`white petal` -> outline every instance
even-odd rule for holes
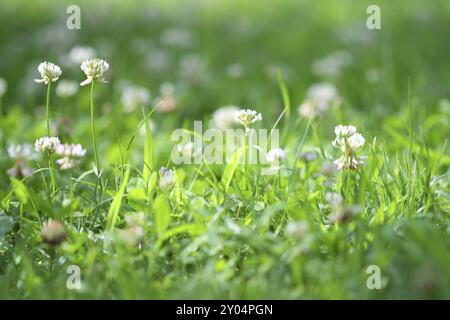
[[[87,78],[87,79],[80,83],[80,86],[85,86],[91,83],[92,82],[92,78],[90,77]]]

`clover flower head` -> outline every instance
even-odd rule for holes
[[[70,97],[76,94],[78,90],[78,86],[76,82],[67,80],[61,80],[58,84],[56,88],[56,94],[61,97]]]
[[[235,113],[235,122],[239,123],[239,124],[243,125],[247,132],[251,126],[253,124],[259,121],[262,121],[262,115],[254,110],[247,109],[243,109],[238,111]]]
[[[356,127],[355,127],[351,125],[347,126],[341,125],[339,125],[335,127],[335,131],[336,137],[340,139],[343,138],[348,138],[356,133],[357,130]]]
[[[232,128],[234,123],[235,123],[235,115],[239,110],[240,109],[236,106],[225,106],[218,109],[212,114],[213,122],[216,128],[223,130],[225,130],[229,128]]]
[[[149,103],[151,96],[149,90],[144,87],[136,86],[127,86],[122,90],[121,101],[122,105],[125,112],[131,112],[135,110],[138,106],[144,106]]]
[[[96,50],[91,47],[85,46],[74,46],[69,53],[68,58],[71,65],[78,65],[84,61],[87,60],[94,59],[96,55]]]
[[[0,98],[6,93],[7,87],[7,83],[5,79],[1,78],[0,79]]]
[[[35,143],[35,150],[38,152],[48,153],[50,154],[54,153],[60,144],[60,141],[58,137],[52,137],[44,136],[44,137],[37,139]]]
[[[166,169],[165,167],[161,167],[160,172],[161,175],[159,180],[158,183],[159,187],[163,190],[169,190],[175,184],[175,180],[174,171],[170,169]]]
[[[56,161],[59,166],[61,170],[66,170],[71,169],[79,165],[80,161],[78,160],[86,154],[86,150],[79,144],[60,144],[56,149],[56,154],[62,157]]]
[[[266,155],[266,160],[273,166],[279,165],[286,160],[286,153],[283,149],[277,148],[273,148],[275,149],[271,149]]]
[[[28,160],[32,158],[32,150],[30,145],[28,144],[9,144],[7,148],[8,156],[13,159],[17,160],[19,159]]]
[[[27,166],[27,161],[34,159],[34,155],[31,146],[28,144],[9,144],[7,148],[7,152],[9,157],[14,160],[14,165],[7,170],[7,175],[15,177],[22,178],[31,174],[33,170]]]
[[[78,166],[80,163],[80,161],[76,159],[66,156],[56,160],[56,162],[60,167],[61,170],[68,170]]]
[[[339,170],[348,169],[356,169],[364,164],[365,157],[359,157],[355,156],[355,152],[359,149],[365,144],[365,140],[363,136],[359,133],[357,131],[356,127],[352,126],[347,126],[339,125],[335,127],[336,138],[333,142],[333,145],[341,150],[343,154],[341,157],[334,161],[334,163]]]
[[[62,222],[55,220],[50,220],[46,222],[42,225],[41,232],[42,241],[47,244],[55,246],[58,245],[65,240],[67,236],[67,232]]]
[[[160,96],[155,99],[156,110],[159,112],[168,113],[172,112],[173,111],[177,108],[178,103],[176,98],[174,94],[175,94],[175,88],[173,84],[168,82],[164,82],[160,87]]]
[[[100,82],[106,83],[107,81],[103,78],[103,74],[109,69],[109,65],[105,60],[96,58],[96,59],[87,60],[82,62],[81,67],[82,71],[84,72],[87,77],[87,79],[83,81],[80,85],[83,86],[90,84],[93,80],[96,80]]]
[[[79,144],[60,144],[56,149],[56,154],[60,156],[72,157],[73,158],[79,158],[83,157],[86,153],[86,150]]]
[[[38,70],[41,76],[41,79],[35,79],[35,83],[40,83],[49,84],[50,82],[54,82],[58,80],[62,73],[62,72],[61,68],[57,65],[50,62],[43,62],[38,65]]]

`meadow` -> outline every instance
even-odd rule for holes
[[[0,299],[450,299],[450,157],[448,141],[450,134],[450,44],[448,40],[450,1],[326,1],[270,0],[132,1],[46,1],[2,0],[0,8]],[[240,130],[243,142],[219,161],[208,145],[174,140],[174,131],[201,141],[208,130],[222,136],[228,130]],[[256,148],[248,138],[249,132],[265,130],[271,134],[256,163],[249,161],[248,151]],[[370,30],[366,24],[369,4],[380,6],[381,29]],[[67,8],[75,4],[80,10],[80,29],[69,29]],[[195,121],[201,121],[203,132],[195,130]],[[185,161],[174,160],[174,151]]]

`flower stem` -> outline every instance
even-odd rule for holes
[[[91,127],[92,141],[94,153],[96,169],[98,174],[99,174],[100,170],[96,142],[95,130],[94,117],[94,112],[93,97],[94,81],[91,82],[90,101],[90,107],[91,123]]]
[[[50,97],[51,81],[49,81],[48,84],[47,89],[46,106],[46,120],[47,132],[47,136],[50,137],[50,126],[49,111]]]
[[[56,178],[54,172],[52,163],[51,158],[51,154],[49,153],[47,153],[48,157],[48,163],[50,174],[51,180],[52,196],[55,193],[56,189]]]

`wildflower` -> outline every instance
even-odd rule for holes
[[[156,109],[160,112],[167,113],[171,112],[175,110],[177,106],[177,101],[174,95],[175,88],[174,87],[171,83],[165,82],[167,83],[163,83],[160,87],[160,91],[161,95],[157,98],[155,100]]]
[[[304,152],[300,153],[299,157],[303,162],[308,163],[309,163],[315,160],[317,157],[316,153],[312,152]]]
[[[181,47],[188,47],[192,42],[192,35],[190,31],[185,29],[166,29],[161,33],[160,38],[161,43],[166,46]]]
[[[35,82],[40,83],[49,84],[50,82],[54,82],[58,80],[62,73],[62,71],[60,67],[50,62],[43,62],[38,65],[38,70],[41,76],[41,79],[35,79]]]
[[[50,154],[54,153],[60,144],[60,141],[58,137],[52,137],[44,136],[44,137],[37,139],[35,143],[35,149],[37,152],[41,152]]]
[[[186,80],[192,84],[198,84],[202,83],[207,79],[208,73],[208,64],[205,59],[200,56],[196,54],[186,54],[180,58],[179,64],[180,70],[179,70],[181,78]]]
[[[127,228],[119,231],[119,239],[123,241],[132,247],[135,247],[139,245],[143,244],[144,237],[145,233],[143,226],[145,223],[145,215],[141,212],[133,214],[129,214],[125,216],[125,221],[127,225]]]
[[[262,121],[262,115],[254,110],[247,109],[243,109],[238,111],[235,113],[235,122],[236,122],[243,125],[246,131],[248,131],[252,124],[253,124],[259,121]]]
[[[286,225],[286,229],[285,230],[287,235],[295,239],[303,239],[308,232],[309,230],[309,224],[305,221],[298,221],[294,222],[290,222]]]
[[[10,158],[14,160],[15,162],[14,166],[7,170],[8,175],[21,178],[29,175],[32,173],[32,169],[27,166],[28,161],[34,158],[30,144],[21,144],[17,145],[15,144],[10,144],[7,149],[8,154]]]
[[[95,49],[92,48],[87,46],[74,46],[69,53],[68,58],[69,62],[73,65],[78,65],[82,63],[83,61],[87,60],[94,59],[97,54],[96,53]]]
[[[273,166],[278,166],[283,162],[285,161],[286,157],[286,153],[283,149],[277,148],[273,148],[275,149],[271,149],[266,155],[266,160]]]
[[[324,57],[313,62],[311,68],[313,73],[320,76],[324,76],[333,77],[337,76],[341,73],[342,69],[350,64],[352,60],[352,56],[349,52],[345,51],[336,51]]]
[[[61,97],[69,97],[75,95],[78,90],[78,86],[76,82],[72,81],[65,80],[61,80],[58,84],[56,88],[56,94]]]
[[[341,99],[336,88],[333,84],[326,82],[312,85],[307,92],[307,99],[299,106],[298,111],[300,115],[307,118],[311,118],[316,115],[322,116],[329,108],[333,106],[337,106],[341,103]]]
[[[328,215],[328,220],[330,224],[341,223],[347,222],[352,220],[360,211],[361,210],[360,206],[356,205],[346,205],[342,204],[333,209],[333,210],[329,216]]]
[[[235,115],[239,110],[240,109],[236,106],[225,106],[216,110],[212,115],[213,121],[216,128],[223,130],[225,130],[229,128],[232,128],[234,123],[235,123]]]
[[[79,85],[83,86],[90,84],[93,80],[95,80],[105,83],[108,82],[103,78],[103,74],[109,69],[109,65],[105,60],[96,58],[98,59],[96,59],[86,60],[82,62],[81,67],[82,71],[84,72],[87,77],[88,78]]]
[[[199,152],[199,150],[196,150],[193,142],[189,141],[188,143],[182,144],[177,145],[177,151],[182,154],[184,158],[189,159],[193,156],[197,155]]]
[[[333,142],[333,145],[341,150],[343,154],[340,158],[334,161],[334,164],[336,164],[339,170],[346,169],[356,169],[364,163],[364,157],[359,157],[355,156],[355,152],[359,149],[365,144],[365,140],[363,136],[359,133],[357,131],[356,127],[352,126],[347,126],[339,125],[335,127],[336,138]]]
[[[50,220],[43,224],[43,225],[41,229],[41,235],[43,242],[51,245],[55,246],[59,244],[65,240],[67,236],[67,233],[63,223],[59,221],[54,220]]]
[[[1,78],[0,79],[0,98],[4,96],[3,95],[6,93],[7,87],[7,83],[5,79]]]
[[[161,167],[160,172],[161,175],[159,180],[158,183],[159,187],[163,190],[168,190],[173,187],[174,183],[175,185],[175,180],[174,171],[170,169],[168,171],[165,167]]]
[[[61,170],[67,170],[78,166],[80,162],[78,158],[82,158],[86,154],[86,150],[79,144],[60,144],[56,149],[56,154],[62,157],[56,161],[59,166]]]
[[[150,92],[146,88],[138,86],[128,86],[123,89],[121,97],[121,101],[123,108],[125,112],[130,112],[134,111],[137,107],[145,105],[149,103],[150,99]]]

